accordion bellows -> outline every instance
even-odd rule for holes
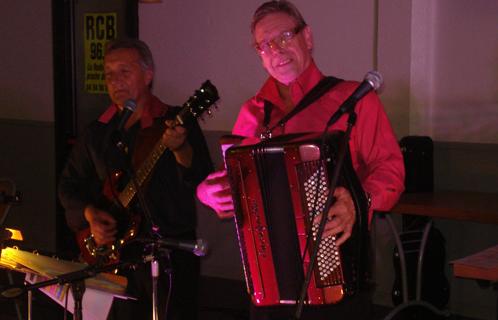
[[[225,155],[225,163],[227,168],[235,206],[235,221],[248,292],[256,306],[266,306],[296,303],[300,294],[306,273],[310,263],[311,249],[306,249],[308,237],[312,237],[310,247],[316,242],[317,227],[310,223],[315,215],[321,213],[328,195],[330,178],[336,164],[336,158],[343,136],[342,132],[332,132],[323,137],[318,134],[298,134],[284,135],[264,141],[246,139],[241,143],[228,149]],[[338,185],[349,189],[355,204],[356,220],[352,235],[340,248],[335,245],[335,237],[324,238],[320,243],[318,254],[311,281],[307,289],[306,304],[317,305],[337,303],[354,294],[363,286],[367,276],[367,253],[368,247],[367,202],[364,193],[352,167],[348,148],[339,179]]]

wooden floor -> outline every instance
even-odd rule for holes
[[[203,278],[200,293],[199,320],[244,320],[249,318],[248,305],[248,300],[246,299],[245,286],[242,282],[224,279],[210,278]],[[37,290],[33,295],[33,309],[32,318],[35,320],[43,320],[48,319],[53,320],[64,319],[64,309]],[[14,320],[27,319],[27,309],[26,298],[24,297],[16,304],[21,314],[20,318],[17,313],[15,301],[9,300],[0,300],[0,320]],[[391,319],[395,320],[406,319],[415,320],[444,319],[442,318],[432,317],[432,314],[425,311],[407,309]],[[387,307],[379,306],[375,306],[373,315],[371,320],[382,320],[392,309]],[[455,315],[451,315],[448,319],[453,320],[473,320],[468,318],[459,317]],[[71,315],[67,319],[72,319]]]

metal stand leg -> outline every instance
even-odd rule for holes
[[[158,288],[158,283],[160,271],[159,270],[159,256],[162,255],[162,256],[166,255],[168,258],[167,260],[161,260],[164,262],[169,263],[169,255],[169,251],[161,248],[155,244],[154,244],[149,247],[151,253],[145,257],[144,261],[150,262],[151,268],[152,294],[152,320],[159,320],[159,311]],[[172,284],[171,279],[171,269],[169,265],[161,267],[170,275],[170,289]],[[166,302],[164,319],[163,320],[167,319],[168,305],[170,296],[168,295]]]
[[[21,312],[21,308],[18,300],[16,300],[15,303],[16,313],[19,320],[23,320],[23,317]],[[8,280],[10,285],[14,285],[14,280],[12,274],[13,273],[9,270],[7,270],[6,275],[7,273]],[[28,307],[29,307],[31,300],[32,299],[28,299]]]
[[[72,283],[71,286],[71,291],[73,295],[74,305],[74,320],[81,320],[83,319],[82,310],[82,303],[83,297],[85,290],[85,285],[84,280],[80,280],[82,281],[77,281]]]
[[[494,282],[492,285],[493,289],[494,290],[497,297],[496,302],[496,311],[495,309],[496,313],[495,316],[497,320],[498,320],[498,282]]]
[[[159,319],[158,308],[158,293],[157,284],[159,276],[159,263],[155,257],[151,262],[151,266],[152,288],[152,316],[153,320],[157,320]]]
[[[27,294],[28,300],[28,320],[31,320],[32,318],[32,292],[30,289]],[[19,316],[21,320],[20,311],[19,309],[19,311]]]

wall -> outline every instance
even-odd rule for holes
[[[1,21],[0,36],[2,40],[2,50],[0,62],[1,73],[0,78],[0,118],[37,121],[53,122],[52,48],[51,25],[51,0],[42,0],[40,1],[4,1],[0,2]]]
[[[0,35],[2,42],[0,62],[0,145],[0,178],[12,180],[23,196],[23,203],[10,209],[5,225],[20,228],[26,240],[22,243],[22,247],[54,252],[55,248],[55,182],[54,118],[53,77],[51,22],[51,0],[41,0],[39,1],[0,1],[1,24]]]
[[[483,0],[439,1],[412,1],[412,28],[414,37],[412,41],[410,116],[410,133],[415,134],[427,134],[440,141],[486,143],[498,143],[497,123],[498,119],[498,65],[496,40],[498,33],[495,26],[498,13],[498,6],[495,2]]]

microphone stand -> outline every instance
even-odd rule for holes
[[[150,262],[151,271],[152,289],[152,320],[159,320],[158,299],[158,290],[157,286],[159,275],[158,248],[156,243],[152,242],[149,246],[150,246],[150,254],[144,258],[144,262]]]
[[[86,289],[85,283],[84,280],[75,280],[71,285],[71,289],[73,296],[74,302],[74,306],[73,319],[76,320],[81,320],[83,319],[82,308],[82,301],[84,293]]]
[[[126,171],[135,188],[137,197],[143,212],[143,214],[150,227],[149,234],[152,240],[144,247],[149,247],[149,253],[144,258],[144,262],[150,262],[152,287],[152,320],[159,320],[158,286],[157,285],[160,272],[159,269],[159,252],[160,247],[158,243],[162,237],[159,233],[159,226],[155,223],[146,203],[142,188],[141,189],[136,177],[136,175],[131,163],[129,154],[126,151],[128,148],[124,141],[125,140],[121,131],[121,138],[116,145],[125,157],[127,162]],[[172,279],[172,268],[169,267],[164,269],[168,274],[170,279]],[[170,262],[169,252],[165,256]],[[172,280],[168,285],[172,286]],[[167,306],[165,311],[167,314]]]
[[[307,291],[317,259],[319,247],[327,220],[327,214],[330,208],[336,200],[333,195],[338,183],[346,153],[347,147],[350,137],[352,128],[356,122],[357,116],[355,112],[352,109],[349,113],[347,124],[347,128],[339,146],[337,158],[331,179],[329,185],[329,193],[323,209],[318,229],[316,235],[317,240],[314,244],[311,251],[310,261],[302,287],[294,316],[294,319],[300,319],[301,317],[304,305],[304,300],[306,299]],[[323,137],[325,137],[326,131],[334,122],[329,122],[324,131]],[[324,143],[326,139],[322,138],[322,146]]]
[[[125,158],[126,166],[125,170],[134,186],[138,200],[143,211],[146,221],[150,224],[151,228],[151,236],[160,238],[158,225],[154,222],[149,210],[144,196],[143,191],[138,182],[136,178],[135,170],[133,168],[131,161],[131,156],[128,152],[128,146],[125,140],[126,140],[122,131],[120,130],[116,132],[119,136],[119,139],[115,142],[118,149],[122,154]]]
[[[151,241],[148,245],[150,253],[144,258],[144,262],[150,262],[151,271],[152,287],[152,320],[159,320],[159,311],[158,288],[158,282],[160,273],[159,270],[159,257],[163,256],[167,257],[165,263],[167,263],[167,267],[163,266],[163,270],[168,276],[170,280],[169,284],[171,293],[172,279],[172,268],[170,264],[171,261],[169,256],[170,250],[162,247],[160,243],[159,244],[160,240]],[[165,313],[164,317],[167,319],[167,315],[169,300],[169,294],[166,302]],[[161,256],[161,251],[163,252]]]

